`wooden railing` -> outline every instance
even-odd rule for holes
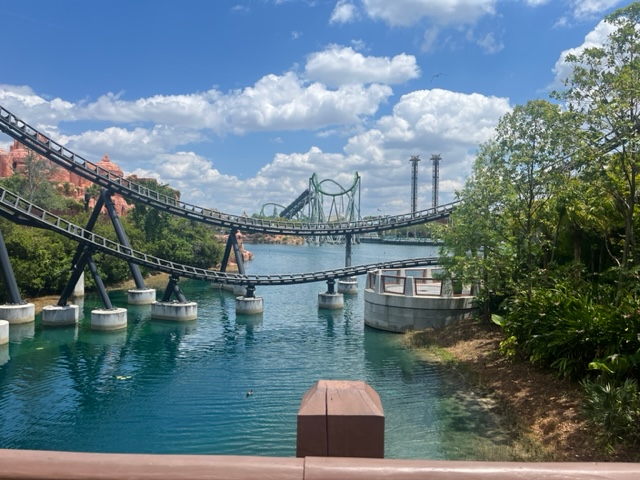
[[[109,454],[19,450],[0,450],[0,480],[221,480],[391,480],[549,480],[553,479],[574,480],[596,479],[601,480],[636,480],[640,478],[640,464],[610,463],[518,463],[439,461],[321,457],[295,458],[193,455]]]

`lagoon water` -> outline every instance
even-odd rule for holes
[[[363,324],[363,277],[359,277],[360,295],[345,296],[344,310],[330,311],[317,309],[317,294],[326,291],[326,283],[257,288],[256,295],[264,297],[264,314],[256,316],[236,316],[234,296],[202,282],[182,281],[181,287],[190,301],[198,301],[198,319],[185,325],[150,320],[150,306],[126,306],[126,292],[110,292],[114,305],[128,307],[128,329],[114,333],[90,331],[90,309],[101,307],[98,296],[88,295],[83,301],[84,316],[76,328],[41,328],[39,316],[33,324],[10,326],[10,344],[0,348],[0,448],[108,452],[295,456],[296,414],[303,394],[319,379],[366,380],[380,395],[385,413],[385,457],[390,458],[439,459],[481,459],[488,449],[503,449],[506,441],[489,403],[474,393],[459,374],[423,358],[404,346],[403,336],[370,329]],[[344,246],[246,245],[256,256],[246,267],[249,274],[307,272],[344,266]],[[352,264],[436,255],[433,247],[354,244]]]

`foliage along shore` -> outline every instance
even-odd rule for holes
[[[500,120],[492,138],[479,148],[473,170],[458,197],[464,201],[453,213],[439,236],[445,241],[440,260],[448,271],[466,284],[481,281],[480,301],[485,322],[493,321],[501,326],[503,337],[497,347],[500,353],[513,362],[525,362],[550,371],[580,387],[583,396],[581,409],[591,429],[593,443],[610,454],[640,445],[640,245],[636,241],[640,232],[640,87],[640,2],[634,2],[604,18],[609,33],[604,43],[566,54],[565,61],[569,67],[563,87],[551,94],[552,101],[538,99],[516,106]]]
[[[498,404],[502,426],[510,439],[509,445],[491,449],[483,448],[477,452],[478,459],[489,461],[558,461],[563,462],[640,461],[640,452],[633,445],[618,446],[616,450],[604,449],[594,440],[598,434],[589,423],[582,409],[584,394],[578,383],[559,378],[553,371],[536,367],[526,361],[509,359],[500,353],[499,346],[504,337],[502,330],[495,324],[482,322],[476,318],[440,328],[406,333],[404,340],[407,345],[429,360],[443,363],[449,369],[464,378],[470,390],[477,391],[485,398],[490,399]]]

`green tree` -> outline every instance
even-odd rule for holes
[[[638,27],[640,20],[640,3],[636,2],[607,16],[604,20],[616,28],[602,47],[589,48],[577,55],[568,55],[565,60],[573,66],[571,75],[566,79],[564,91],[555,93],[555,97],[564,100],[571,111],[580,114],[584,130],[584,143],[580,146],[590,154],[584,156],[591,161],[585,168],[600,174],[624,219],[624,231],[621,252],[617,260],[620,266],[619,279],[619,294],[623,291],[626,285],[624,281],[628,272],[637,263],[634,257],[635,237],[634,227],[636,214],[638,173],[640,166],[639,146],[640,136],[640,31]]]
[[[480,147],[473,172],[461,194],[464,204],[452,214],[452,226],[445,235],[444,263],[465,281],[484,279],[485,288],[508,295],[525,281],[527,291],[531,291],[535,269],[546,264],[549,254],[556,246],[556,233],[560,219],[560,213],[554,200],[571,173],[567,140],[572,127],[571,116],[563,114],[558,106],[543,100],[534,100],[523,106],[517,106],[500,120],[493,139]]]
[[[50,178],[58,168],[48,160],[29,152],[25,159],[24,168],[20,172],[15,172],[12,176],[2,180],[2,184],[8,189],[17,194],[23,197],[28,201],[52,210],[58,210],[64,208],[67,202],[63,196],[57,193],[51,183]]]

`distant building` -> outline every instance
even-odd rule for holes
[[[60,193],[66,196],[80,201],[84,201],[84,195],[86,191],[93,183],[75,173],[69,171],[54,164],[49,160],[33,152],[15,139],[8,152],[0,148],[0,178],[5,178],[24,171],[26,158],[31,154],[48,162],[54,167],[53,172],[49,179]],[[110,160],[106,153],[103,158],[96,165],[101,168],[107,170],[117,176],[124,177],[124,174],[121,168]],[[128,204],[121,196],[116,194],[112,197],[117,211],[119,215],[125,215],[133,206]],[[89,206],[95,205],[95,199],[91,198]]]

